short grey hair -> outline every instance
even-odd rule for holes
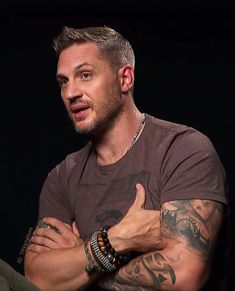
[[[76,28],[69,27],[65,26],[62,31],[54,41],[53,46],[58,56],[66,48],[74,44],[78,43],[82,43],[91,42],[95,43],[100,50],[109,61],[112,67],[116,69],[128,64],[134,68],[135,64],[135,58],[133,49],[131,45],[128,40],[123,37],[120,33],[113,29],[107,26],[94,27]]]

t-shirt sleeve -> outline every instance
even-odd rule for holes
[[[46,217],[54,217],[66,223],[70,224],[73,220],[73,211],[69,200],[68,189],[68,185],[69,169],[68,162],[69,161],[65,160],[55,167],[48,175],[44,183],[40,194],[39,207],[39,219]]]
[[[184,199],[206,199],[218,201],[227,204],[226,191],[227,192],[225,171],[217,153],[213,145],[207,136],[197,131],[193,131],[175,137],[168,149],[161,168],[162,174],[162,181],[161,204],[168,201]]]

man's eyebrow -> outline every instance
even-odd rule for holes
[[[94,68],[95,66],[87,62],[85,62],[79,65],[74,68],[74,71],[77,71],[81,69],[82,67],[86,66],[90,66]],[[60,74],[56,74],[56,78],[57,80],[62,78],[66,78],[66,76],[63,76],[65,75],[58,73]]]
[[[90,63],[86,62],[83,63],[75,67],[74,70],[79,70],[81,67],[86,66],[96,67]]]

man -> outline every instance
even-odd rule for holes
[[[206,136],[192,128],[158,119],[140,112],[135,105],[133,95],[135,58],[131,45],[123,36],[111,28],[105,26],[79,29],[65,27],[54,43],[58,58],[57,77],[63,101],[76,131],[89,136],[90,142],[80,151],[71,154],[50,172],[45,182],[40,196],[39,223],[33,234],[25,259],[25,275],[42,290],[98,290],[98,287],[110,290],[199,290],[207,282],[226,203],[224,170],[213,146]]]

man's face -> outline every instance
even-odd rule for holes
[[[61,95],[66,108],[77,132],[85,134],[89,134],[93,135],[107,128],[115,120],[122,109],[123,104],[122,103],[120,83],[118,77],[118,73],[113,71],[109,63],[101,54],[95,43],[86,43],[84,44],[75,44],[63,50],[59,57],[57,69],[57,79],[61,89]]]

